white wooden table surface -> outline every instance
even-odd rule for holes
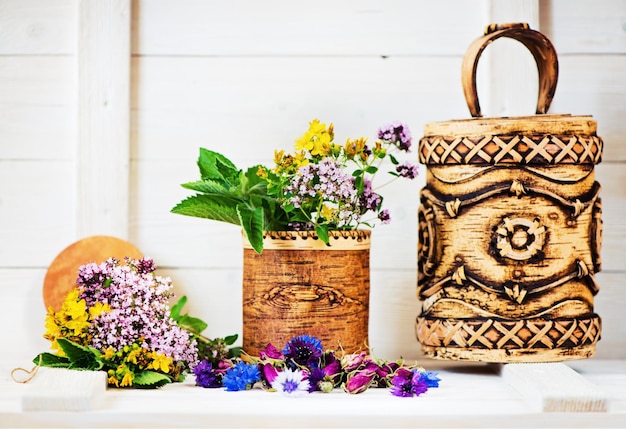
[[[322,427],[326,428],[405,427],[626,427],[626,361],[591,360],[566,363],[605,394],[607,405],[605,412],[542,412],[535,401],[530,401],[502,376],[502,366],[485,364],[424,362],[427,369],[440,371],[441,385],[416,398],[396,398],[385,389],[371,389],[360,395],[349,395],[337,389],[329,394],[317,393],[300,398],[291,398],[257,389],[244,392],[226,392],[221,389],[206,389],[195,387],[193,377],[182,383],[168,385],[159,390],[141,390],[107,389],[98,407],[87,411],[53,411],[23,412],[22,401],[30,386],[14,382],[10,375],[11,369],[17,366],[24,366],[24,362],[0,362],[0,427],[266,427],[279,428]],[[552,380],[558,386],[559,380]]]

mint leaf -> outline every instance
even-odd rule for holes
[[[99,352],[93,348],[82,346],[64,338],[58,338],[57,341],[63,351],[67,356],[70,362],[68,369],[97,370],[103,368],[103,363],[99,356]]]
[[[70,364],[70,360],[66,357],[60,356],[47,352],[45,352],[38,355],[33,359],[33,363],[40,366],[47,367],[56,367],[67,368]]]
[[[182,187],[206,194],[229,194],[229,188],[222,183],[215,180],[201,180],[199,181],[185,183],[181,185]]]
[[[228,159],[222,155],[204,148],[200,148],[200,154],[197,162],[202,180],[208,180],[213,179],[228,182],[237,178],[239,171],[235,165]]]
[[[328,245],[329,243],[329,237],[328,226],[326,225],[316,225],[315,227],[315,231],[321,241]]]
[[[212,196],[204,195],[196,195],[187,198],[172,208],[171,212],[184,215],[215,220],[240,225],[240,220],[237,213],[236,208],[233,204],[232,200],[224,199],[220,200]]]
[[[171,382],[171,380],[169,376],[157,372],[151,371],[142,371],[134,374],[133,383],[133,387],[144,388],[158,388],[162,386]]]
[[[241,226],[242,226],[250,244],[257,253],[261,253],[263,249],[263,225],[264,221],[263,208],[259,207],[252,209],[242,204],[237,206],[237,213],[239,217]]]

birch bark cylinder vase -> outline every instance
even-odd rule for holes
[[[294,336],[303,335],[315,336],[320,339],[324,348],[338,350],[340,346],[349,353],[365,349],[368,341],[370,278],[370,231],[364,230],[330,231],[330,246],[325,245],[312,231],[284,231],[266,232],[264,236],[264,251],[256,254],[244,236],[243,287],[243,350],[254,357],[270,343],[280,349]]]
[[[601,333],[601,319],[594,311],[593,300],[599,288],[593,276],[601,269],[600,249],[602,232],[600,186],[594,177],[594,166],[601,161],[603,141],[596,133],[596,122],[589,116],[547,115],[558,77],[558,61],[552,44],[540,33],[529,29],[527,24],[490,25],[483,36],[470,45],[463,62],[463,87],[472,119],[427,124],[419,146],[419,161],[427,166],[426,185],[421,191],[418,215],[418,297],[423,304],[416,322],[416,335],[426,355],[433,358],[493,362],[551,362],[591,357]],[[540,83],[536,116],[502,118],[482,118],[476,92],[476,66],[481,53],[488,44],[500,37],[507,37],[520,41],[531,51],[537,63]]]

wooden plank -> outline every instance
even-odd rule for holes
[[[392,0],[382,3],[375,0],[354,0],[338,2],[331,0],[320,0],[312,7],[286,0],[274,0],[262,2],[243,0],[206,2],[201,0],[185,0],[174,2],[166,0],[142,0],[133,3],[133,55],[153,55],[193,56],[220,55],[230,56],[343,55],[351,56],[372,55],[378,56],[407,55],[462,55],[470,41],[482,31],[480,20],[480,8],[473,4],[457,0],[442,2],[415,2],[404,0]]]
[[[31,55],[35,54],[56,55],[71,55],[75,53],[75,40],[76,34],[72,24],[75,20],[76,9],[74,0],[3,0],[0,4],[0,55]]]
[[[130,64],[130,0],[110,0],[98,2],[80,2],[77,7],[79,16],[77,61],[78,73],[78,117],[76,211],[76,238],[92,235],[111,235],[126,239],[128,232],[128,183]]]
[[[530,52],[519,42],[509,39],[502,38],[494,42],[485,50],[478,67],[477,87],[482,88],[481,104],[484,117],[521,116],[534,114],[537,102],[538,85],[537,66]],[[539,31],[539,0],[515,0],[504,2],[495,0],[491,0],[484,3],[484,25],[495,23],[525,22],[529,24],[530,28]],[[477,34],[474,38],[480,37],[483,33]]]
[[[532,410],[538,412],[606,412],[609,405],[608,397],[601,389],[564,364],[560,363],[539,363],[535,364],[506,364],[501,366],[500,373],[503,379],[522,395],[523,399],[530,404]]]
[[[75,114],[76,102],[76,92],[74,86],[74,62],[72,58],[64,56],[0,56],[0,116],[1,120],[0,133],[0,159],[9,160],[34,160],[38,159],[57,160],[68,160],[73,158],[73,146],[76,136]]]
[[[107,385],[107,373],[103,371],[89,371],[71,370],[63,368],[54,368],[40,367],[28,383],[26,392],[22,396],[22,410],[27,412],[36,411],[85,411],[97,409],[103,404]]]
[[[603,139],[605,143],[603,160],[611,162],[626,162],[626,137],[623,124],[626,116],[626,78],[626,55],[575,55],[560,57],[559,81],[552,106],[551,113],[569,113],[575,115],[592,115],[598,121],[598,133]]]
[[[592,0],[542,0],[540,12],[542,29],[555,45],[560,55],[579,54],[626,54],[626,42],[624,20],[626,4],[623,0],[605,0],[600,3]]]
[[[196,160],[200,146],[217,148],[229,154],[235,162],[271,162],[274,149],[283,148],[292,150],[295,139],[300,136],[310,120],[317,117],[324,122],[334,122],[338,141],[344,141],[347,137],[374,136],[378,127],[390,121],[401,120],[407,123],[416,140],[422,135],[423,126],[426,122],[468,117],[460,80],[461,59],[456,57],[330,58],[302,57],[280,58],[190,58],[140,57],[133,60],[133,110],[132,159]]]
[[[68,161],[28,161],[24,160],[16,161],[0,160],[0,225],[0,267],[43,267],[50,263],[59,251],[71,242],[73,214],[73,204],[71,190],[73,186],[72,163]]]

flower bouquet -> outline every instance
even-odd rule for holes
[[[385,159],[389,159],[395,168],[388,173],[392,176],[413,179],[417,174],[417,167],[409,163],[401,163],[392,152],[408,152],[411,145],[411,135],[406,125],[396,122],[380,128],[376,142],[369,146],[366,138],[348,139],[344,145],[336,144],[333,124],[327,125],[314,118],[309,124],[309,129],[295,142],[296,153],[286,154],[283,150],[275,151],[273,168],[257,165],[242,171],[222,154],[201,147],[197,164],[200,171],[200,180],[183,184],[184,188],[197,192],[172,208],[173,213],[216,220],[240,225],[254,250],[262,253],[264,231],[314,231],[319,239],[329,245],[329,230],[353,230],[363,226],[370,227],[378,220],[384,224],[390,221],[389,211],[382,208],[383,197],[375,191],[372,181]]]
[[[155,388],[174,381],[182,381],[186,373],[197,365],[199,351],[198,332],[204,328],[203,322],[180,313],[181,301],[170,311],[168,301],[172,296],[170,279],[154,275],[155,265],[151,259],[132,260],[127,258],[125,266],[113,257],[101,264],[92,263],[80,266],[76,287],[69,292],[59,311],[49,308],[45,321],[46,331],[44,337],[51,341],[51,348],[55,353],[41,353],[33,360],[37,365],[75,369],[107,371],[109,386]],[[207,345],[204,341],[202,350],[206,351]]]

